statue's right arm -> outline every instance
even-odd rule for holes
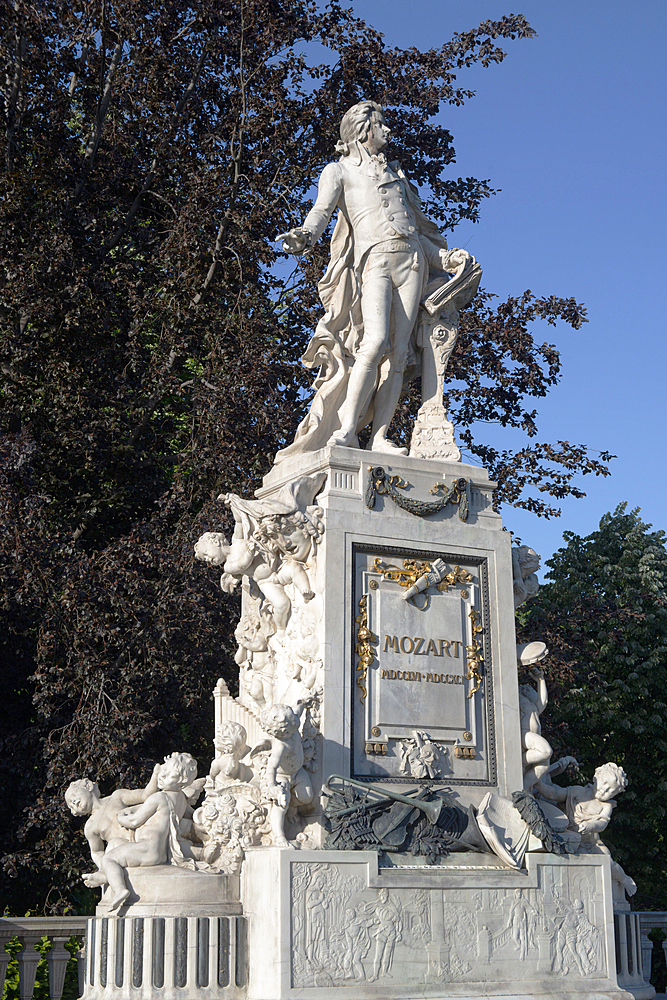
[[[338,203],[343,187],[342,167],[338,161],[327,165],[321,174],[318,185],[318,196],[313,207],[304,221],[303,228],[308,230],[312,234],[311,245],[317,241],[324,231]]]
[[[282,249],[286,252],[300,254],[313,245],[319,239],[327,225],[338,203],[343,188],[342,169],[339,162],[327,164],[323,171],[318,184],[318,196],[302,227],[298,227],[276,237],[276,241],[282,241]]]
[[[144,789],[126,789],[120,790],[119,796],[125,806],[130,806],[140,804],[146,800],[149,796],[158,790],[157,780],[161,764],[155,764],[150,781]]]

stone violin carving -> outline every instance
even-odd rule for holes
[[[391,136],[379,104],[364,100],[347,111],[340,124],[339,160],[326,166],[320,178],[317,201],[302,225],[277,237],[286,253],[302,254],[320,238],[336,208],[339,214],[331,244],[331,262],[318,288],[325,312],[301,361],[307,368],[319,368],[311,410],[298,429],[293,444],[276,455],[276,461],[331,445],[358,447],[357,433],[371,422],[370,451],[401,452],[386,436],[403,388],[418,375],[422,380],[422,405],[412,439],[411,456],[461,460],[443,404],[444,373],[458,333],[458,311],[473,298],[481,278],[481,268],[465,250],[448,250],[445,239],[421,211],[419,198],[397,161],[388,161],[384,152]]]

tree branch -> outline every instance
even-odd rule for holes
[[[123,39],[117,42],[106,76],[102,91],[102,82],[104,71],[104,53],[105,49],[104,36],[105,4],[103,2],[102,13],[102,37],[100,75],[100,93],[95,121],[86,148],[81,175],[75,186],[73,197],[75,201],[80,197],[95,157],[101,137],[104,121],[107,114],[113,90],[113,83],[117,68],[121,58],[124,44]],[[70,84],[70,94],[74,89]]]
[[[215,275],[219,264],[221,250],[225,244],[242,177],[241,166],[243,151],[244,132],[247,112],[246,95],[246,82],[244,78],[244,4],[241,3],[241,35],[239,53],[239,80],[241,100],[241,113],[236,144],[233,135],[230,141],[230,153],[233,165],[233,182],[229,202],[219,227],[212,255],[212,261],[201,289],[195,296],[191,304],[196,307],[202,302]]]
[[[109,241],[104,246],[103,251],[105,255],[117,246],[121,240],[128,231],[144,197],[148,193],[159,163],[159,155],[165,145],[168,137],[176,127],[179,119],[185,107],[195,88],[202,70],[207,50],[207,43],[205,43],[195,69],[186,89],[172,115],[169,127],[158,150],[155,154],[148,172],[141,188],[128,212],[123,224],[119,227]]]
[[[7,141],[5,161],[7,174],[13,172],[16,149],[15,138],[15,130],[22,116],[18,113],[23,73],[23,59],[27,45],[27,37],[17,30],[15,36],[15,44],[13,60],[13,71],[10,90],[5,96],[7,127],[6,131]]]

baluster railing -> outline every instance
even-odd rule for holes
[[[20,1000],[32,1000],[39,961],[47,962],[50,1000],[61,1000],[68,963],[72,957],[65,945],[73,936],[82,944],[76,956],[78,975],[79,996],[83,994],[84,984],[83,978],[84,966],[83,945],[85,941],[86,917],[62,917],[0,918],[0,996],[4,985],[8,967],[13,958],[6,948],[10,941],[17,938],[21,947],[16,957],[18,963]],[[50,947],[43,958],[36,947],[44,936],[49,939]]]
[[[667,911],[643,911],[638,913],[641,931],[641,939],[644,977],[645,981],[650,981],[652,969],[651,969],[654,945],[653,941],[649,937],[649,933],[653,930],[659,930],[667,935]],[[667,960],[667,937],[662,944]]]

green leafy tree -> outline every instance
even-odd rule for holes
[[[4,127],[0,195],[0,643],[4,659],[0,688],[6,720],[0,742],[2,897],[15,910],[86,905],[77,874],[89,861],[62,802],[63,789],[74,776],[99,777],[102,788],[145,783],[153,762],[175,748],[191,751],[204,767],[210,754],[210,690],[221,673],[232,683],[236,599],[222,597],[210,572],[193,560],[193,542],[204,529],[230,529],[227,509],[215,498],[225,490],[251,495],[309,406],[310,378],[297,362],[321,312],[316,287],[328,253],[321,243],[284,278],[274,236],[302,221],[311,202],[313,183],[333,154],[340,117],[364,96],[383,103],[393,131],[395,152],[420,188],[427,213],[446,230],[462,218],[475,221],[492,189],[488,181],[453,176],[453,136],[434,120],[440,109],[473,96],[456,82],[458,70],[476,62],[486,66],[506,57],[501,41],[534,34],[521,14],[489,20],[427,52],[386,48],[380,35],[335,0],[319,7],[304,0],[159,0],[8,1],[0,5],[0,106]],[[574,299],[526,293],[499,303],[483,293],[465,314],[451,369],[448,405],[461,437],[501,483],[499,498],[550,515],[551,499],[579,492],[572,479],[579,473],[607,474],[606,466],[577,445],[539,443],[534,405],[560,378],[559,352],[532,335],[534,320],[582,326],[586,312]],[[470,424],[486,419],[525,430],[526,447],[504,454],[471,439]],[[407,434],[416,409],[414,394],[397,414],[397,433]]]
[[[667,555],[664,531],[653,531],[640,518],[638,510],[628,511],[625,503],[602,518],[598,530],[585,538],[566,531],[564,537],[567,544],[548,561],[548,580],[531,603],[520,636],[544,639],[551,651],[548,679],[550,703],[544,717],[548,736],[556,750],[576,756],[588,781],[597,766],[611,759],[623,767],[631,779],[627,791],[621,796],[605,839],[615,858],[638,883],[637,908],[667,908],[667,862],[665,858],[665,818],[667,814],[667,603]]]

